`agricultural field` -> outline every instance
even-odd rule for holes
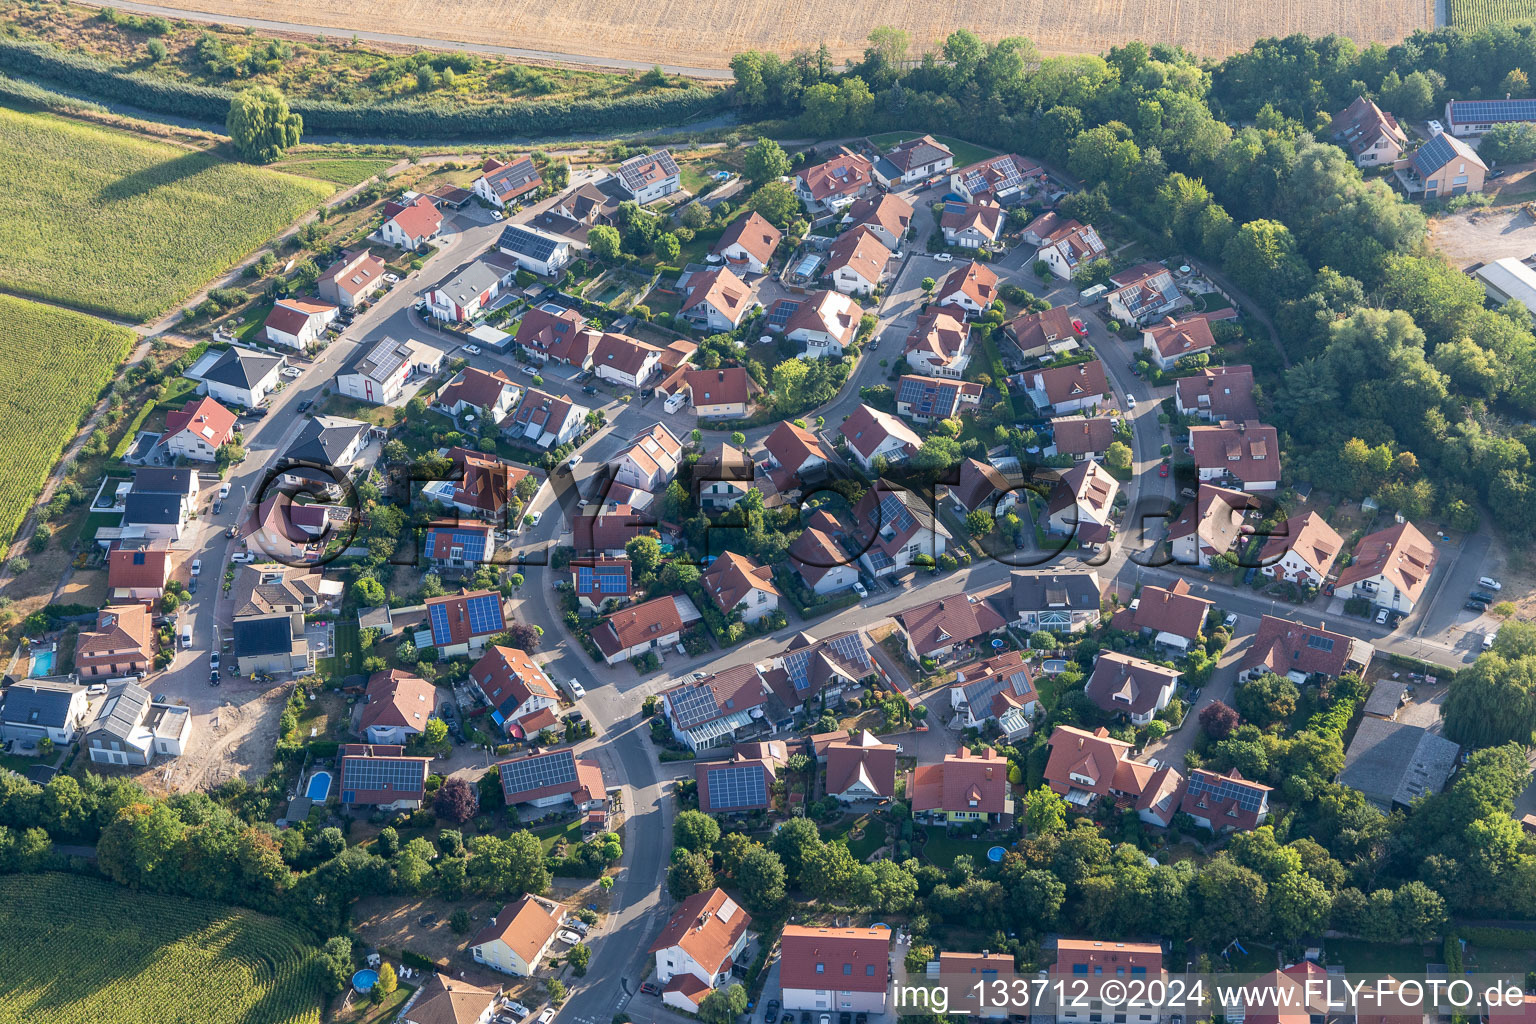
[[[1453,27],[1474,30],[1494,24],[1536,20],[1536,0],[1447,0],[1447,21]]]
[[[395,159],[371,157],[326,157],[283,160],[271,165],[273,170],[329,182],[346,187],[355,185],[383,172],[396,163]]]
[[[180,898],[133,891],[108,882],[62,874],[6,876],[0,879],[0,956],[6,981],[0,988],[0,1024],[161,1024],[172,1021],[230,1024],[319,1024],[321,999],[320,978],[312,949],[302,931],[277,919],[244,910]]]
[[[1434,26],[1434,0],[1277,0],[1271,4],[1238,0],[1189,0],[1160,4],[1134,4],[1101,0],[1065,0],[1059,3],[1001,4],[986,0],[958,0],[945,4],[860,5],[739,3],[735,0],[668,0],[641,6],[609,0],[580,0],[554,5],[524,0],[423,0],[362,6],[346,0],[169,0],[161,6],[209,17],[240,16],[292,25],[295,32],[368,30],[410,37],[426,36],[450,45],[496,44],[542,51],[551,59],[589,58],[590,62],[623,61],[628,66],[653,62],[703,69],[726,68],[732,54],[751,47],[787,54],[826,42],[835,60],[860,57],[870,28],[883,22],[908,31],[916,48],[928,47],[960,25],[990,39],[1013,35],[1029,36],[1046,53],[1097,53],[1135,39],[1179,44],[1200,55],[1225,56],[1268,36],[1341,34],[1362,42],[1397,42],[1418,29]]]
[[[0,108],[0,179],[6,182],[0,201],[0,289],[106,315],[140,322],[161,313],[231,266],[335,191],[332,184],[227,161],[207,152],[149,141],[122,132],[99,129],[54,117]]]
[[[76,433],[82,416],[89,410],[137,339],[133,331],[86,315],[0,294],[0,320],[7,328],[0,336],[0,551],[4,550],[60,454]]]

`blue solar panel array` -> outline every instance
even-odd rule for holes
[[[1476,123],[1489,123],[1503,121],[1536,121],[1536,99],[1498,99],[1494,100],[1466,100],[1454,101],[1450,104],[1452,121],[1459,124]]]
[[[713,769],[708,772],[708,791],[711,810],[727,810],[765,806],[767,802],[767,785],[766,774],[759,764],[742,764]]]
[[[825,649],[836,659],[861,669],[860,676],[873,669],[868,654],[857,633],[850,633],[830,638],[822,643],[789,653],[784,657],[783,666],[797,691],[804,691],[811,686],[809,672],[812,656],[819,651]]]
[[[561,241],[514,225],[507,225],[501,234],[498,245],[503,250],[541,262],[547,262]]]
[[[1434,136],[1415,153],[1412,160],[1414,166],[1421,176],[1435,171],[1444,166],[1456,157],[1457,153],[1448,135],[1441,133]]]
[[[686,730],[718,716],[720,710],[715,700],[712,688],[706,683],[684,688],[672,698],[672,708],[678,727]]]
[[[928,417],[937,416],[948,417],[954,409],[954,396],[958,389],[954,384],[937,384],[907,377],[900,381],[897,399],[898,404],[910,404],[914,415]]]
[[[441,645],[447,645],[451,640],[451,634],[446,607],[442,605],[434,605],[429,608],[430,622],[434,643]]]
[[[493,594],[470,598],[467,604],[471,633],[478,634],[494,631],[505,627],[499,596]]]
[[[484,561],[485,551],[485,538],[483,533],[442,529],[432,530],[429,548],[434,558],[451,558],[452,548],[462,548],[461,558],[467,561],[478,562]]]
[[[1335,645],[1335,639],[1332,637],[1328,637],[1315,634],[1308,635],[1307,643],[1308,647],[1327,652],[1331,652]]]
[[[1223,776],[1213,776],[1199,772],[1191,774],[1188,787],[1191,794],[1196,796],[1205,795],[1215,800],[1224,802],[1233,801],[1244,811],[1257,812],[1264,801],[1265,791],[1248,784]]]
[[[782,330],[790,319],[800,308],[802,302],[795,300],[783,299],[776,303],[769,313],[767,319],[770,328]]]
[[[579,566],[578,571],[578,590],[589,594],[595,586],[600,593],[605,594],[622,595],[628,593],[629,587],[625,573],[622,569],[606,568],[595,568],[591,566]]]

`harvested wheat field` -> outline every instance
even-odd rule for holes
[[[964,26],[989,39],[1018,34],[1033,39],[1044,53],[1095,53],[1132,40],[1180,44],[1200,55],[1221,56],[1249,47],[1256,39],[1300,33],[1317,36],[1335,32],[1362,42],[1397,42],[1417,29],[1433,27],[1433,0],[1170,0],[1152,5],[1141,0],[1033,0],[999,3],[994,0],[904,0],[876,5],[840,4],[827,0],[664,0],[643,4],[613,0],[568,0],[557,5],[539,0],[218,0],[160,0],[154,6],[214,17],[257,19],[272,23],[261,27],[310,32],[320,29],[381,33],[419,42],[525,48],[557,57],[722,69],[736,51],[758,49],[789,53],[825,42],[837,59],[861,55],[869,28],[883,23],[906,29],[919,49]]]

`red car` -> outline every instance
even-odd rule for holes
[[[1158,473],[1159,477],[1166,478],[1169,474],[1169,465],[1165,463],[1160,464]]]
[[[1071,322],[1074,331],[1079,335],[1085,336],[1087,333],[1086,327],[1080,319],[1073,318]]]

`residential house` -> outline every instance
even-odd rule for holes
[[[1395,165],[1396,176],[1411,198],[1433,199],[1482,192],[1489,169],[1472,147],[1451,134],[1443,132],[1433,136],[1409,157]]]
[[[885,270],[891,259],[891,251],[880,240],[879,236],[867,226],[857,226],[845,232],[834,241],[828,252],[825,273],[830,276],[833,288],[843,294],[868,296],[873,294],[881,284]]]
[[[640,389],[659,369],[661,351],[658,347],[622,334],[604,332],[592,353],[592,363],[597,377],[629,389]]]
[[[474,961],[505,974],[531,978],[552,946],[565,916],[564,908],[559,903],[530,894],[526,894],[518,900],[501,908],[476,934],[469,942],[469,952]]]
[[[613,483],[626,485],[655,494],[662,492],[676,475],[683,456],[683,443],[660,421],[632,436],[627,447],[612,458],[609,463],[614,472]]]
[[[1037,247],[1068,222],[1069,218],[1054,209],[1045,211],[1032,219],[1020,232],[1021,241]]]
[[[1255,399],[1252,367],[1247,365],[1204,367],[1196,374],[1177,378],[1175,382],[1176,411],[1185,416],[1197,416],[1203,420],[1217,422],[1225,420],[1240,422],[1258,419],[1258,409]]]
[[[1078,464],[1065,472],[1048,494],[1046,532],[1058,535],[1075,536],[1081,546],[1102,544],[1111,537],[1114,502],[1119,492],[1119,482],[1097,462],[1089,460]]]
[[[386,265],[385,260],[366,249],[360,249],[342,253],[321,275],[317,282],[317,289],[321,298],[344,309],[351,309],[371,298],[382,286]]]
[[[1344,545],[1343,539],[1318,513],[1310,512],[1293,516],[1277,527],[1260,552],[1261,572],[1265,575],[1306,586],[1321,587],[1329,575]]]
[[[1017,570],[1011,573],[1010,594],[1013,621],[1020,629],[1031,632],[1044,630],[1060,635],[1069,635],[1095,628],[1101,619],[1102,583],[1096,571]]]
[[[429,196],[421,195],[407,203],[391,202],[386,203],[383,210],[384,218],[374,237],[387,244],[406,250],[415,250],[439,236],[444,217]]]
[[[636,155],[623,162],[616,170],[615,176],[621,189],[642,206],[673,194],[681,190],[679,170],[670,153],[664,148],[651,153]]]
[[[167,412],[160,444],[171,456],[200,462],[216,462],[219,448],[232,440],[236,433],[236,415],[210,397],[206,396],[188,401],[181,409]]]
[[[500,252],[514,259],[521,269],[543,277],[553,277],[571,261],[571,243],[565,238],[548,234],[526,226],[510,224],[503,228],[496,245]]]
[[[261,502],[239,527],[239,535],[246,550],[259,559],[281,561],[288,564],[315,563],[336,531],[353,522],[355,510],[345,505],[328,503],[329,491],[341,488],[328,488],[318,482],[311,489],[302,472],[298,475],[288,473],[281,478],[286,486],[295,486],[302,492],[314,494],[318,500],[302,504],[294,501],[288,493],[279,492]]]
[[[1053,446],[1057,455],[1072,456],[1075,461],[1102,460],[1109,446],[1115,441],[1116,420],[1109,417],[1056,417],[1051,420]]]
[[[662,986],[662,1002],[688,1013],[696,1013],[698,1006],[709,992],[732,981],[732,968],[742,962],[747,946],[751,917],[721,889],[717,887],[689,897],[679,905],[648,951],[654,956],[656,984]]]
[[[1281,480],[1280,451],[1277,429],[1254,420],[1238,422],[1222,421],[1216,425],[1199,425],[1190,428],[1190,445],[1194,450],[1194,461],[1200,481],[1231,480],[1247,492],[1274,491]]]
[[[840,358],[846,348],[857,336],[864,313],[861,306],[848,297],[832,290],[822,289],[803,297],[789,297],[778,300],[768,315],[770,330],[779,324],[788,339],[805,344],[805,358]]]
[[[957,309],[947,306],[934,306],[918,316],[916,325],[907,335],[904,352],[907,365],[922,375],[961,378],[970,361],[970,328]]]
[[[108,600],[112,603],[155,602],[163,595],[166,584],[170,580],[173,566],[169,538],[142,538],[114,541],[107,554],[108,578]]]
[[[702,454],[693,467],[692,480],[695,500],[702,510],[714,512],[733,507],[752,490],[763,490],[764,481],[757,480],[753,462],[743,451],[732,445],[720,443]]]
[[[519,483],[531,475],[529,470],[515,466],[493,455],[461,447],[454,447],[441,453],[453,464],[447,479],[429,481],[421,489],[421,496],[427,500],[455,509],[462,514],[484,519],[498,519],[518,492]],[[487,535],[487,546],[484,560],[490,560],[490,535]]]
[[[785,709],[786,717],[770,719],[775,728],[791,728],[794,714],[806,712],[816,702],[829,706],[838,706],[844,702],[845,694],[856,693],[862,684],[878,677],[879,671],[870,655],[865,638],[859,630],[850,630],[815,639],[805,632],[794,634],[786,650],[772,657],[760,670],[761,681],[773,698],[772,710]]]
[[[1196,500],[1185,505],[1180,515],[1170,526],[1167,534],[1172,555],[1181,564],[1209,569],[1214,559],[1237,549],[1252,533],[1252,527],[1245,522],[1245,512],[1259,510],[1258,499],[1249,494],[1202,483],[1199,487]]]
[[[1216,350],[1216,343],[1207,318],[1202,314],[1181,321],[1168,317],[1160,324],[1143,328],[1143,350],[1148,361],[1166,373],[1182,360],[1203,355],[1208,356]]]
[[[1035,406],[1042,411],[1049,410],[1058,415],[1090,409],[1095,409],[1105,401],[1110,391],[1102,362],[1095,359],[1087,362],[1038,369],[1028,372],[1028,395]]]
[[[436,689],[434,685],[414,674],[399,670],[374,672],[367,683],[366,698],[358,723],[358,730],[369,744],[390,745],[403,745],[422,732],[436,711]]]
[[[502,209],[537,191],[543,184],[541,174],[530,157],[504,161],[488,156],[482,164],[481,175],[470,186],[474,194],[498,209]]]
[[[631,563],[627,557],[587,557],[572,560],[570,567],[573,588],[581,608],[594,612],[611,610],[616,606],[628,603],[635,595]]]
[[[991,199],[1006,207],[1012,207],[1022,201],[1027,183],[1041,176],[1041,168],[1033,162],[1016,154],[1000,154],[952,171],[950,178],[950,190],[970,203],[986,198]]]
[[[245,566],[237,573],[231,595],[234,617],[275,612],[311,614],[336,610],[343,592],[343,583],[337,579],[328,579],[318,572],[302,566],[282,566],[269,563]]]
[[[466,366],[435,397],[433,405],[456,419],[469,412],[482,421],[488,419],[494,423],[501,423],[516,405],[522,393],[521,388],[513,382],[499,369],[489,372]]]
[[[862,404],[840,424],[839,433],[846,439],[849,452],[860,467],[866,472],[873,472],[876,458],[888,463],[899,462],[913,454],[922,446],[922,439],[896,416],[875,410],[869,406]]]
[[[885,802],[891,800],[895,793],[896,759],[899,749],[896,744],[882,742],[866,730],[859,730],[856,734],[851,731],[845,739],[834,740],[825,747],[820,758],[825,766],[824,787],[826,794],[844,803],[871,801]]]
[[[1317,677],[1336,679],[1348,673],[1363,677],[1375,652],[1373,646],[1364,640],[1326,629],[1265,614],[1238,669],[1240,679],[1249,679],[1268,673],[1288,677],[1299,686]]]
[[[817,509],[806,523],[802,531],[789,546],[789,561],[810,591],[818,596],[827,596],[850,588],[858,579],[858,572],[851,557],[840,548],[834,539],[841,526],[824,509]]]
[[[933,306],[962,310],[970,316],[978,316],[989,309],[998,296],[999,275],[987,265],[973,260],[956,265],[934,291]]]
[[[1000,207],[991,203],[946,203],[939,222],[946,244],[966,249],[978,249],[990,246],[1000,238],[1007,214]]]
[[[591,367],[592,352],[601,336],[600,332],[587,331],[585,318],[576,310],[554,306],[539,305],[529,309],[522,315],[514,340],[530,358],[541,362],[547,360],[584,369]]]
[[[1059,724],[1048,737],[1049,754],[1044,774],[1045,782],[1074,809],[1083,810],[1102,797],[1125,798],[1138,801],[1148,792],[1155,777],[1165,771],[1128,758],[1133,744],[1112,738],[1103,727],[1091,731]],[[1177,810],[1178,802],[1175,798],[1167,807],[1167,819],[1156,822],[1166,826]]]
[[[304,612],[281,610],[240,615],[234,618],[231,631],[237,672],[243,676],[258,673],[277,674],[300,673],[313,670],[315,661],[305,633]]]
[[[896,393],[897,414],[919,423],[956,417],[963,413],[973,412],[978,408],[984,390],[980,384],[956,379],[942,379],[921,375],[907,374],[900,377]]]
[[[978,755],[961,745],[955,754],[946,755],[941,764],[917,766],[912,773],[910,791],[914,815],[941,819],[948,823],[1000,822],[1013,812],[1013,802],[1009,794],[1008,772],[1009,762],[990,746]]]
[[[1039,359],[1067,354],[1078,348],[1077,336],[1081,335],[1069,306],[1056,306],[1048,310],[1024,314],[1007,323],[1003,329],[1004,335],[1015,344],[1022,356],[1027,359]]]
[[[837,1011],[883,1014],[887,1009],[889,961],[892,932],[890,928],[862,927],[817,927],[790,924],[782,929],[780,944],[780,977],[783,1005],[786,1010]]]
[[[185,751],[191,735],[192,717],[190,707],[152,702],[148,692],[134,682],[121,681],[111,683],[94,719],[82,734],[81,741],[92,762],[113,765],[146,766],[157,756],[179,756]]]
[[[646,505],[654,496],[650,492],[637,490],[625,484],[610,483],[608,501],[585,503],[579,507],[573,524],[574,546],[577,553],[587,556],[625,557],[628,542],[638,536],[658,537],[653,515],[642,513]]]
[[[874,166],[874,174],[877,181],[888,188],[916,182],[935,174],[940,174],[954,167],[954,155],[948,148],[929,135],[896,144]]]
[[[581,813],[607,809],[607,791],[601,768],[595,760],[578,759],[569,747],[497,763],[505,803],[509,808],[524,804],[539,809],[569,804]]]
[[[460,209],[476,195],[473,191],[449,184],[437,186],[430,194],[434,202],[440,209],[445,207],[455,210]]]
[[[874,168],[866,158],[843,151],[827,161],[801,170],[795,180],[796,195],[813,215],[823,215],[847,207],[871,186]]]
[[[764,440],[764,467],[775,489],[781,494],[804,489],[804,485],[821,479],[827,472],[827,453],[818,437],[807,429],[788,421],[781,421]]]
[[[590,228],[601,225],[615,226],[620,204],[631,198],[615,176],[595,181],[588,181],[563,195],[546,210],[536,215],[528,222],[534,227],[547,232],[566,236],[578,242],[587,243]]]
[[[1214,606],[1211,601],[1193,596],[1188,582],[1180,578],[1169,588],[1144,586],[1130,608],[1121,610],[1113,617],[1112,628],[1129,632],[1139,632],[1154,639],[1155,643],[1186,651],[1202,637],[1207,615]]]
[[[1031,672],[1022,652],[1009,651],[957,669],[955,682],[949,688],[951,709],[957,714],[962,728],[982,728],[989,722],[995,723],[1006,739],[1026,738],[1031,732],[1030,720],[1039,706],[1039,698],[1034,686]]]
[[[76,673],[83,679],[113,679],[145,675],[153,668],[155,645],[149,610],[142,604],[109,605],[98,612],[94,628],[81,630],[78,634],[74,661]]]
[[[443,350],[413,339],[402,341],[386,336],[362,348],[346,367],[338,372],[335,379],[337,391],[343,395],[376,405],[396,404],[403,399],[406,386],[413,378],[429,376],[441,369],[445,356]]]
[[[230,346],[202,373],[200,390],[227,406],[250,409],[259,407],[282,379],[280,373],[288,364],[285,356],[260,352],[239,346]]]
[[[908,489],[879,481],[867,490],[854,510],[854,526],[848,533],[849,547],[872,576],[896,576],[904,573],[920,560],[937,560],[946,550],[952,536],[922,496]]]
[[[744,623],[751,625],[777,611],[780,593],[772,581],[772,568],[758,564],[750,558],[728,551],[717,557],[701,575],[700,584],[726,617],[739,610]]]
[[[1225,775],[1206,769],[1192,769],[1179,809],[1193,818],[1197,826],[1218,833],[1226,831],[1249,831],[1264,823],[1269,810],[1268,797],[1273,788],[1247,779],[1234,769]]]
[[[308,419],[283,455],[287,468],[314,467],[328,471],[345,470],[354,464],[368,443],[371,427],[365,422],[337,416],[317,415]],[[297,477],[291,482],[302,483],[302,479]]]
[[[1125,323],[1142,324],[1162,316],[1187,303],[1175,284],[1171,271],[1158,263],[1147,261],[1111,276],[1110,282],[1113,287],[1106,296],[1111,316]]]
[[[846,229],[863,226],[873,233],[886,248],[895,251],[899,250],[901,241],[906,238],[912,227],[914,208],[907,200],[898,195],[888,193],[859,200],[849,206],[843,220]]]
[[[755,665],[747,664],[723,670],[682,683],[659,694],[662,712],[677,740],[695,751],[723,746],[733,742],[737,732],[752,726],[767,713],[771,692]]]
[[[988,1020],[1006,1020],[1010,1008],[1007,1000],[993,1001],[993,993],[1023,990],[1023,982],[1016,971],[1012,953],[940,952],[938,958],[938,980],[948,993],[950,1012],[966,1018]]]
[[[85,724],[88,707],[85,687],[69,682],[33,678],[15,681],[0,692],[0,741],[35,745],[45,737],[57,746],[72,744]]]
[[[568,444],[580,434],[590,409],[562,397],[558,398],[537,388],[529,388],[512,414],[502,422],[501,433],[512,440],[529,442],[540,448],[548,449]]]
[[[1098,999],[1100,987],[1112,976],[1122,985],[1132,981],[1161,982],[1164,976],[1162,948],[1160,944],[1063,939],[1057,941],[1057,959],[1049,976],[1066,992],[1081,991],[1090,998],[1061,997],[1055,1007],[1055,1016],[1060,1024],[1079,1024],[1104,1015],[1089,1008],[1094,1005],[1102,1005]],[[1126,1013],[1114,1012],[1115,1018],[1126,1017],[1126,1024],[1155,1024],[1162,1016],[1155,1007],[1137,1005],[1125,1007]]]
[[[723,268],[691,273],[682,287],[684,297],[679,313],[680,317],[702,330],[725,332],[735,329],[746,315],[755,305],[750,287],[742,281],[728,268]]]
[[[1446,103],[1444,115],[1446,130],[1457,136],[1487,133],[1495,124],[1536,122],[1536,101],[1526,98],[1505,98],[1480,100],[1453,99]]]
[[[135,470],[132,487],[123,499],[124,510],[121,521],[122,539],[180,539],[183,527],[194,511],[199,491],[198,475],[194,470],[185,468],[141,467]]]
[[[690,401],[700,419],[719,418],[745,418],[750,412],[754,396],[761,389],[743,367],[726,367],[717,369],[705,369],[689,371],[684,374],[685,385],[690,395]]]
[[[993,465],[971,458],[966,458],[959,465],[957,481],[948,491],[948,498],[964,515],[982,509],[996,518],[1005,515],[1016,506],[1018,497],[1016,485]]]
[[[417,643],[418,649],[423,646],[435,647],[442,658],[452,658],[482,651],[488,638],[507,630],[500,593],[490,590],[469,591],[461,588],[460,592],[426,599],[426,607],[430,644]]]
[[[905,635],[907,654],[915,661],[922,658],[963,658],[965,652],[979,641],[996,634],[1006,627],[1006,621],[986,600],[960,593],[923,604],[898,613],[895,617]]]
[[[303,352],[314,344],[338,315],[339,309],[335,305],[294,298],[285,298],[277,301],[263,323],[263,337],[269,343]]]
[[[701,615],[689,599],[682,595],[665,595],[612,613],[591,631],[591,636],[609,665],[679,644],[684,629],[700,619]]]
[[[764,274],[782,239],[782,232],[754,210],[738,216],[725,230],[711,252],[725,261],[730,270]]]
[[[429,524],[425,530],[423,556],[433,569],[468,570],[494,561],[495,539],[494,530],[487,524],[450,520],[438,520]]]
[[[1410,806],[1421,797],[1441,792],[1457,766],[1461,750],[1459,745],[1440,734],[1438,721],[1425,725],[1418,725],[1366,715],[1360,721],[1345,754],[1345,764],[1337,779],[1339,784],[1358,791],[1371,803],[1386,812]]]
[[[1069,280],[1085,265],[1106,256],[1107,249],[1096,230],[1090,225],[1084,225],[1074,219],[1058,222],[1050,232],[1041,236],[1035,259],[1047,263],[1054,275],[1063,280]]]
[[[1334,116],[1327,130],[1327,136],[1346,150],[1360,168],[1389,165],[1397,161],[1408,144],[1408,137],[1394,117],[1381,109],[1373,102],[1361,94],[1344,110]]]
[[[736,744],[732,757],[725,761],[701,761],[695,763],[695,777],[700,811],[710,814],[735,814],[771,808],[773,786],[788,757],[786,746],[783,741]]]
[[[468,323],[485,311],[488,306],[513,284],[518,266],[517,262],[497,250],[475,259],[458,270],[449,278],[427,291],[425,297],[431,314],[435,319],[458,323]]]
[[[1180,672],[1139,658],[1104,649],[1099,654],[1085,688],[1088,697],[1104,712],[1126,716],[1135,726],[1150,724],[1157,713],[1168,706],[1180,677]]]
[[[420,987],[398,1018],[401,1024],[491,1024],[497,1014],[499,1004],[497,991],[481,988],[443,974],[433,973]]]

